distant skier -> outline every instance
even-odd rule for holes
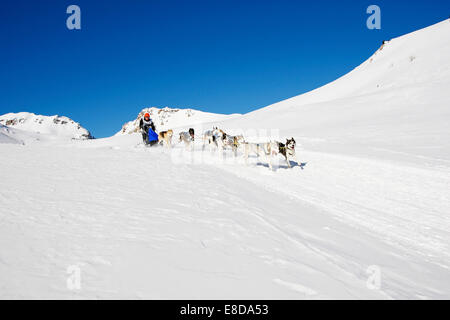
[[[139,124],[139,127],[141,131],[144,144],[147,145],[153,146],[154,145],[158,142],[158,137],[156,133],[155,132],[155,126],[153,122],[150,117],[150,113],[145,113]],[[156,136],[156,141],[155,138],[155,134]]]

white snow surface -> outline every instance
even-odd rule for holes
[[[22,144],[23,144],[23,142],[12,136],[14,134],[12,129],[0,124],[0,143]]]
[[[0,124],[0,144],[20,144],[22,145],[39,143],[37,144],[48,144],[53,145],[56,141],[63,142],[68,140],[68,136],[60,136],[52,134],[42,134],[38,132],[34,132],[26,130],[23,130],[5,126]]]
[[[353,72],[322,88],[251,113],[217,123],[226,131],[242,131],[250,136],[248,129],[276,129],[282,138],[293,136],[301,143],[297,150],[300,163],[290,170],[281,160],[275,171],[270,171],[263,158],[251,158],[248,167],[243,162],[241,149],[237,159],[229,152],[203,152],[199,138],[192,153],[177,144],[173,150],[141,147],[139,135],[117,135],[111,138],[63,143],[57,140],[44,144],[0,144],[0,298],[24,298],[101,299],[105,298],[158,299],[450,299],[450,173],[449,124],[450,80],[450,21],[446,21],[393,40]],[[69,287],[74,265],[81,271],[80,289]]]
[[[40,135],[44,140],[65,139],[65,140],[72,139],[78,139],[80,140],[92,138],[90,132],[78,123],[67,117],[63,116],[45,116],[27,112],[22,112],[18,113],[11,113],[0,115],[0,124],[13,129],[17,129],[21,131],[35,136]]]

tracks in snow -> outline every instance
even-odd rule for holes
[[[358,249],[347,243],[344,251],[359,250],[373,251],[372,263],[367,259],[368,265],[387,265],[386,273],[392,287],[387,293],[398,291],[407,282],[417,297],[436,296],[445,297],[450,281],[439,282],[437,275],[447,274],[450,267],[450,194],[450,171],[446,168],[422,168],[400,165],[388,162],[313,152],[303,152],[300,159],[308,162],[304,171],[297,167],[291,170],[281,167],[275,172],[271,172],[263,165],[245,167],[241,162],[236,165],[219,164],[214,166],[273,192],[283,194],[303,204],[307,203],[322,210],[327,217],[322,221],[336,226],[336,220],[351,228],[346,232],[362,234],[353,240],[361,242],[366,238],[370,238],[369,246],[361,245]],[[290,221],[288,216],[273,222],[278,230],[325,256],[329,255],[330,259],[341,267],[348,269],[351,260],[361,262],[362,252],[343,253],[339,258],[335,253],[339,250],[322,239],[315,239],[310,233],[313,228],[296,231],[291,230],[296,223],[280,225],[280,221]],[[431,280],[439,289],[436,293],[433,289],[421,290]],[[421,269],[424,264],[429,271],[417,277],[415,270]],[[392,271],[388,270],[394,263],[405,268]],[[302,226],[302,221],[298,220],[296,224]],[[374,252],[373,243],[378,247]],[[394,293],[392,297],[400,297]],[[324,235],[326,240],[330,235]]]

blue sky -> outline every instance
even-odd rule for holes
[[[48,115],[58,114],[68,116],[79,122],[97,137],[109,136],[118,131],[124,122],[133,119],[141,108],[148,106],[166,106],[191,108],[220,113],[245,113],[316,88],[344,75],[369,57],[379,46],[384,39],[390,39],[444,20],[450,16],[450,0],[431,0],[360,1],[354,0],[327,1],[245,0],[69,0],[51,0],[31,1],[16,0],[0,2],[0,113],[26,111]],[[70,31],[66,27],[66,7],[76,3],[81,9],[81,30]],[[382,30],[368,30],[366,8],[374,3],[381,8]]]

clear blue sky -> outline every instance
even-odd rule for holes
[[[118,131],[124,122],[135,118],[138,111],[147,106],[189,107],[217,113],[244,113],[305,92],[325,84],[348,72],[365,60],[378,48],[382,41],[434,24],[450,16],[450,0],[380,0],[368,1],[346,0],[315,1],[255,0],[59,0],[13,0],[0,2],[0,113],[26,111],[48,115],[65,115],[81,123],[97,137],[108,136]],[[366,26],[366,8],[372,4],[380,5],[382,14],[382,30],[368,30]],[[71,31],[66,28],[66,9],[71,3],[81,7],[81,31]]]

